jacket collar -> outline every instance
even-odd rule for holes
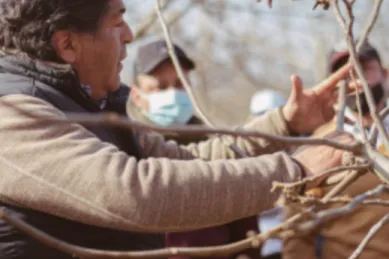
[[[21,53],[14,55],[4,55],[0,57],[0,72],[15,74],[31,78],[35,81],[40,82],[56,89],[67,95],[79,104],[88,110],[94,112],[102,111],[98,103],[94,102],[86,92],[82,88],[75,71],[68,65],[57,64],[36,60],[29,57],[26,54]]]

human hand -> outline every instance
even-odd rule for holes
[[[289,128],[292,132],[301,134],[306,133],[310,133],[320,126],[331,120],[335,114],[334,105],[337,101],[338,92],[334,90],[338,82],[347,76],[352,67],[352,64],[347,64],[318,85],[309,89],[303,89],[303,85],[301,79],[297,76],[292,76],[292,91],[287,103],[283,108],[283,113]]]
[[[344,154],[347,151],[337,149],[327,146],[320,146],[310,147],[302,146],[292,157],[297,160],[303,167],[305,171],[307,177],[316,175],[324,172],[333,168],[341,166]],[[327,138],[343,143],[348,144],[354,142],[354,139],[350,134],[343,132],[335,132],[327,136]],[[318,182],[322,181],[324,179],[318,179]]]

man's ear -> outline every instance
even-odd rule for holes
[[[66,63],[71,64],[75,63],[76,59],[75,39],[73,34],[69,31],[56,31],[53,35],[51,41],[53,46],[56,51],[58,56]]]

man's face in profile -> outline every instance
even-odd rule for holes
[[[99,23],[97,31],[93,33],[69,32],[62,34],[57,33],[56,36],[57,41],[68,41],[73,47],[70,52],[65,46],[61,46],[57,51],[62,54],[62,58],[76,70],[81,84],[85,84],[90,86],[92,90],[91,94],[93,99],[101,99],[107,96],[108,93],[117,89],[120,84],[120,72],[122,69],[121,61],[126,57],[126,45],[133,40],[133,35],[128,25],[124,20],[125,7],[122,0],[110,0],[108,4],[108,9]]]

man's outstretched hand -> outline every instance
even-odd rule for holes
[[[346,151],[337,149],[331,147],[325,146],[318,146],[312,147],[304,146],[299,150],[292,156],[303,166],[305,170],[306,176],[311,176],[316,175],[333,168],[338,167],[342,165],[343,156]],[[353,137],[349,134],[344,132],[334,132],[325,137],[341,143],[349,144],[355,141]],[[318,183],[319,182],[324,179],[318,179]]]
[[[337,101],[337,91],[334,91],[338,82],[347,76],[352,67],[351,63],[340,69],[315,87],[308,89],[303,89],[303,85],[301,79],[297,76],[292,76],[292,91],[287,103],[283,108],[283,113],[291,132],[300,134],[313,132],[315,129],[329,121],[335,116],[334,105]]]

